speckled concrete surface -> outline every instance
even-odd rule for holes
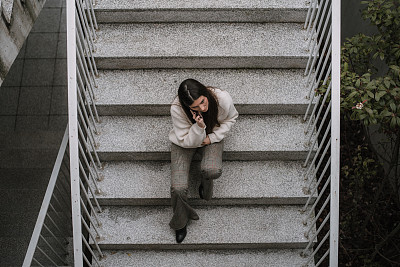
[[[301,22],[301,23],[305,21],[307,10],[302,8],[296,9],[275,8],[263,9],[239,8],[210,8],[204,9],[190,8],[186,9],[180,8],[172,10],[168,9],[132,9],[128,10],[125,8],[124,9],[100,10],[96,8],[96,18],[99,23],[112,23],[155,22]]]
[[[100,230],[103,239],[98,243],[102,247],[108,249],[132,249],[136,248],[149,249],[176,249],[185,248],[190,249],[239,248],[303,248],[307,242],[304,233],[308,228],[302,224],[303,214],[299,213],[300,206],[252,206],[238,207],[218,206],[197,208],[196,210],[200,218],[198,221],[191,221],[188,226],[188,233],[183,243],[177,244],[175,240],[175,232],[167,225],[172,215],[171,207],[130,207],[108,206],[98,215],[103,224]]]
[[[271,155],[269,159],[280,160],[288,159],[292,160],[304,158],[304,153],[308,150],[305,144],[307,139],[304,133],[305,124],[301,122],[301,116],[278,115],[241,115],[226,138],[224,150],[226,155],[232,154],[228,159],[257,160],[258,157]],[[169,116],[140,116],[130,117],[102,116],[102,123],[98,125],[101,134],[95,137],[100,145],[98,152],[106,160],[130,160],[135,159],[129,156],[138,155],[142,160],[151,159],[156,159],[169,160],[170,142],[168,138],[168,134],[172,126],[171,120]],[[263,158],[259,158],[258,160],[264,160]],[[110,154],[108,158],[106,154]]]
[[[196,0],[190,0],[186,1],[178,0],[158,1],[137,0],[97,0],[96,9],[128,8],[147,9],[163,9],[196,8],[304,8],[309,5],[303,0],[271,0],[267,1],[263,0],[226,0],[222,1],[210,0],[204,0],[200,1]]]
[[[204,84],[227,90],[231,95],[240,114],[304,114],[306,110],[309,100],[306,99],[306,79],[302,70],[260,69],[243,69],[237,70],[215,69],[158,69],[156,70],[126,70],[100,71],[100,76],[98,80],[98,88],[95,88],[96,102],[100,114],[105,115],[169,115],[170,104],[177,94],[177,89],[183,80],[189,78],[197,79]]]
[[[137,24],[103,24],[98,34],[95,57],[99,68],[146,68],[162,67],[177,68],[209,66],[206,68],[217,67],[229,67],[237,68],[246,66],[254,68],[268,66],[273,67],[277,64],[281,64],[280,68],[285,67],[304,68],[309,54],[306,50],[305,33],[302,24],[290,23],[166,23],[139,23]]]
[[[188,266],[207,266],[230,267],[259,267],[263,266],[274,267],[284,267],[282,266],[300,267],[306,263],[307,259],[300,256],[301,250],[291,249],[283,249],[281,250],[218,250],[188,251],[184,250],[178,251],[161,251],[121,250],[123,251],[108,250],[104,251],[105,258],[101,260],[101,265],[105,267],[126,266],[142,267],[143,266],[161,266],[165,267]]]
[[[200,181],[199,166],[198,162],[193,163],[189,188],[189,197],[192,203],[202,205],[272,204],[305,204],[309,196],[303,193],[302,188],[308,186],[304,178],[306,169],[301,166],[302,162],[264,161],[245,162],[235,161],[224,161],[223,166],[223,175],[214,182],[214,192],[212,201],[205,201],[198,198],[198,188]],[[136,161],[132,162],[107,162],[100,172],[105,178],[98,183],[104,194],[96,196],[103,205],[170,205],[170,166],[169,162],[155,161],[151,162]]]

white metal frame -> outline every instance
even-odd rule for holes
[[[92,0],[68,0],[66,4],[67,26],[67,64],[68,86],[68,124],[52,176],[42,206],[26,256],[23,266],[31,266],[33,261],[35,265],[44,266],[53,266],[68,265],[64,260],[68,242],[58,242],[64,250],[61,254],[53,249],[45,237],[41,234],[44,229],[51,233],[44,220],[48,217],[54,228],[58,229],[64,240],[72,235],[73,249],[73,266],[80,267],[85,263],[89,266],[100,265],[98,257],[104,256],[97,242],[100,237],[98,227],[102,225],[95,212],[103,212],[96,197],[101,191],[97,183],[101,178],[97,168],[101,168],[101,163],[96,151],[97,146],[93,135],[97,133],[96,124],[99,120],[95,104],[94,87],[96,86],[95,77],[98,73],[93,55],[97,24],[94,13]],[[60,203],[55,194],[56,185],[60,180],[59,175],[68,181],[67,208],[61,208],[66,219],[55,221],[51,218],[50,213],[58,214],[53,206],[53,202]],[[62,225],[72,227],[72,233],[63,234],[60,229]],[[51,252],[44,251],[39,245],[39,239],[46,244],[46,248]],[[62,162],[67,162],[67,173],[60,168]],[[84,253],[85,248],[92,256],[92,264]],[[89,240],[93,241],[97,254],[92,249]],[[83,236],[82,227],[86,229],[88,237]],[[71,218],[70,224],[65,224],[65,220]],[[35,257],[36,253],[41,253],[43,257]]]
[[[309,167],[304,178],[309,181],[307,189],[311,196],[301,211],[308,212],[302,223],[306,224],[309,219],[315,216],[305,235],[309,240],[307,247],[303,250],[302,255],[309,258],[305,266],[314,263],[314,258],[317,253],[323,254],[314,266],[319,266],[329,254],[329,266],[338,266],[339,200],[340,143],[340,31],[341,5],[340,0],[311,0],[305,24],[308,35],[308,46],[310,54],[305,74],[309,85],[309,94],[310,102],[303,120],[308,121],[306,132],[317,132],[308,142],[309,152],[303,167]],[[327,85],[327,90],[323,96],[315,94],[315,90],[321,85]],[[329,238],[329,249],[320,252],[321,247]],[[316,237],[323,231],[327,232],[319,241]],[[312,204],[312,196],[318,193],[317,199]],[[317,228],[317,221],[326,216]],[[317,213],[316,209],[317,205],[321,205]],[[313,108],[310,113],[313,103],[317,103]],[[313,186],[313,180],[317,181]],[[322,187],[318,192],[318,186]],[[330,96],[330,102],[327,101]]]

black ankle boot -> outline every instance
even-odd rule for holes
[[[204,189],[203,184],[200,184],[199,189],[199,195],[201,199],[204,199]]]
[[[177,243],[181,243],[184,239],[186,237],[187,231],[187,226],[184,227],[184,228],[177,230],[176,231],[176,239]]]

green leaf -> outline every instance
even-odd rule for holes
[[[386,87],[386,88],[390,88],[390,82],[387,78],[386,80],[385,78],[384,83]]]
[[[395,103],[391,102],[390,105],[391,108],[393,112],[396,112],[396,107]]]
[[[368,115],[364,113],[360,115],[359,118],[361,120],[365,119],[367,116]]]
[[[368,108],[369,107],[365,107],[365,110],[368,114],[373,115],[373,113],[372,109]]]
[[[374,98],[374,94],[370,91],[367,91],[367,93],[370,98]]]
[[[390,116],[393,114],[386,109],[381,112],[381,116],[386,117]]]
[[[380,91],[375,94],[375,98],[378,102],[380,99],[380,98],[386,94],[386,91]]]
[[[396,126],[396,120],[397,122],[396,117],[392,117],[390,123],[390,127],[393,128]]]
[[[353,98],[355,95],[360,94],[356,91],[353,91],[352,94],[351,92],[347,98]]]

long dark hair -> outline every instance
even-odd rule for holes
[[[209,105],[207,112],[202,113],[203,118],[206,125],[206,133],[210,134],[215,126],[221,126],[217,119],[218,113],[218,100],[214,93],[213,93],[211,89],[205,86],[196,80],[192,79],[185,79],[180,85],[178,91],[178,95],[179,101],[184,111],[189,119],[192,123],[196,123],[190,111],[190,107],[196,99],[197,99],[201,96],[207,97]]]

